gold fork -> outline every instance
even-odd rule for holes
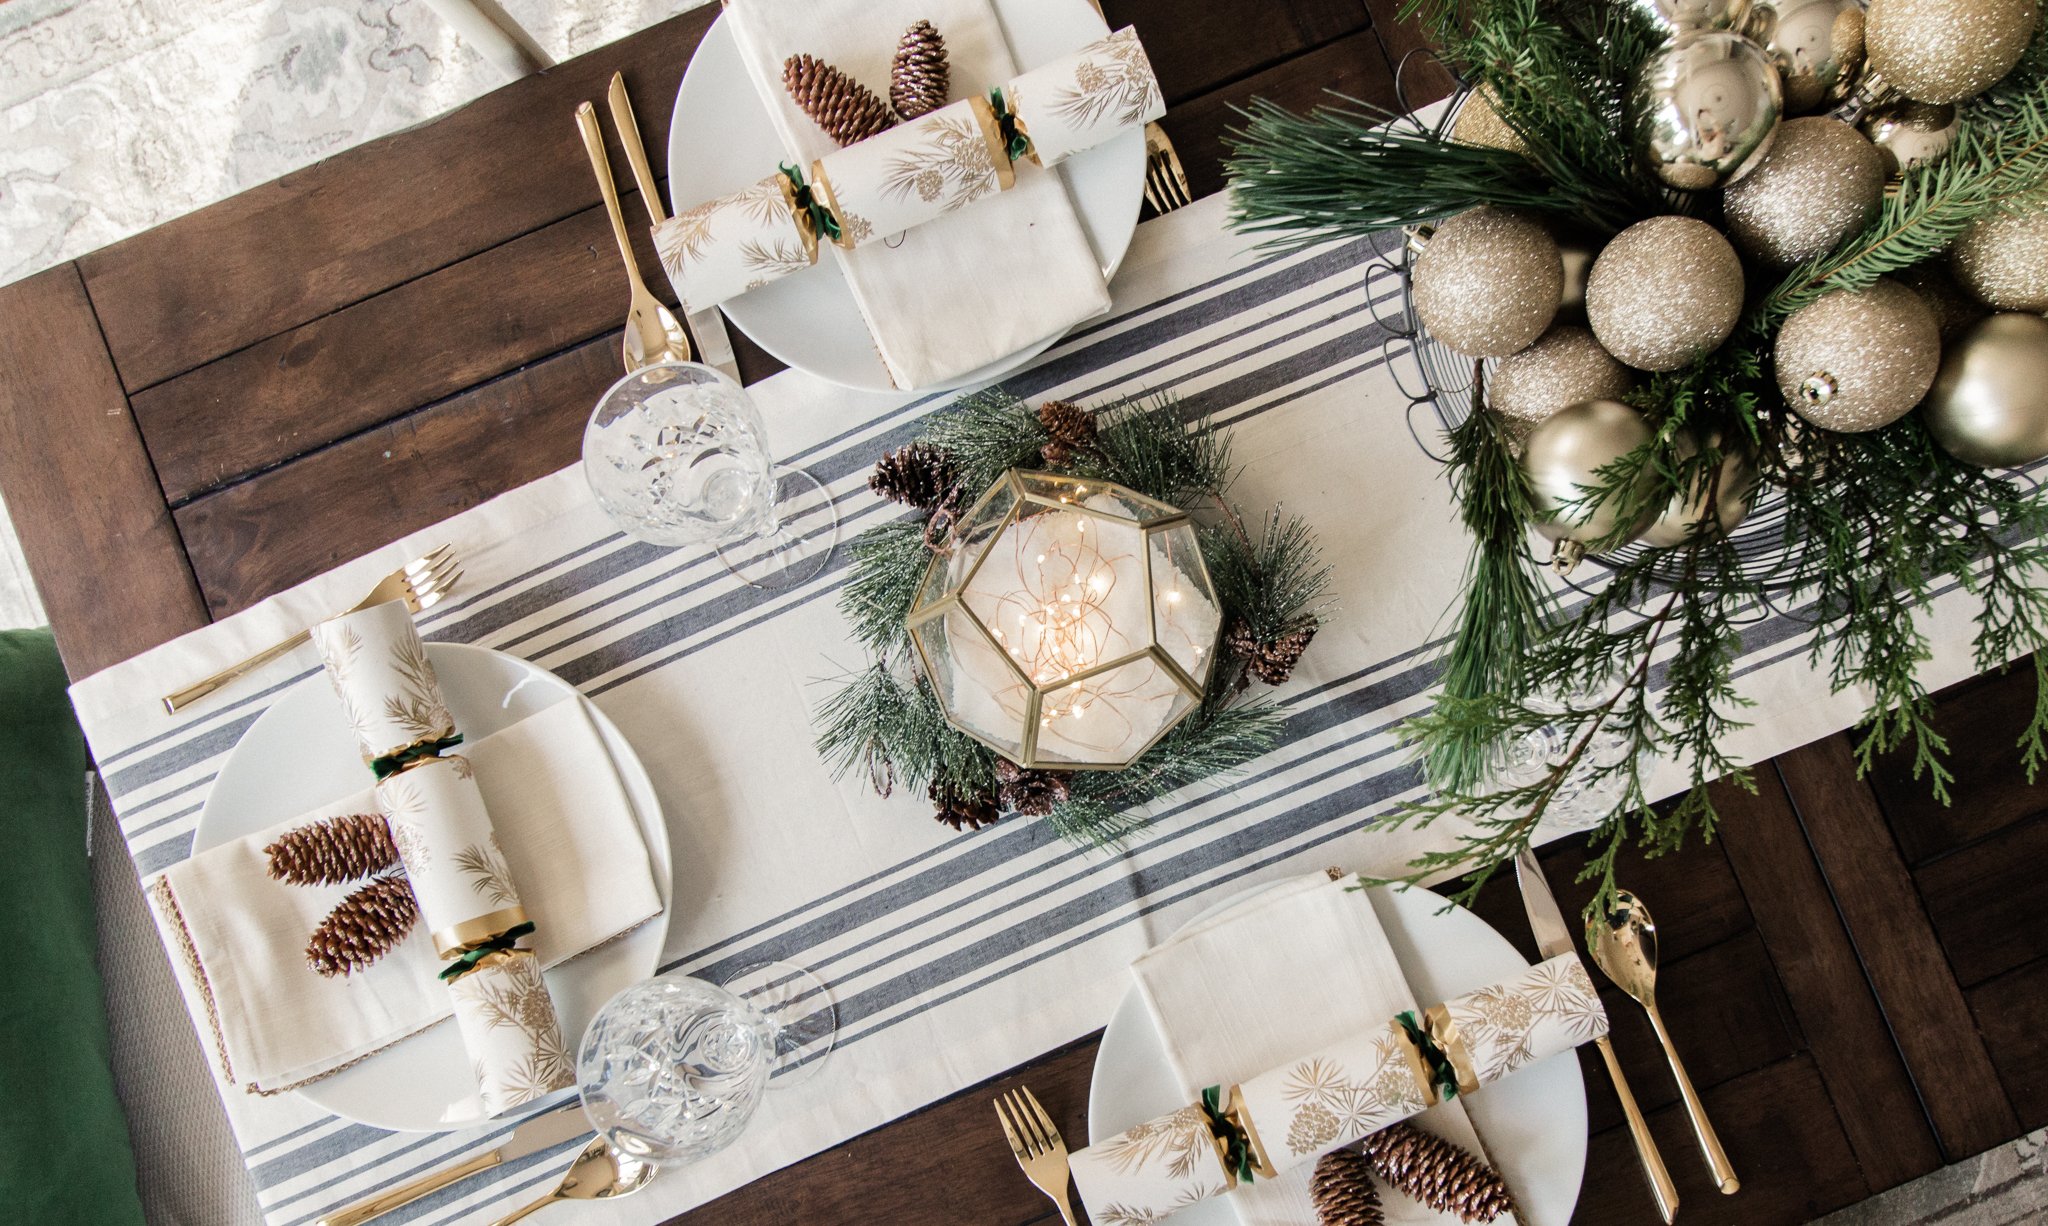
[[[403,598],[409,610],[415,614],[433,606],[446,596],[463,574],[450,547],[444,545],[406,564],[380,581],[362,601],[344,612],[351,612]],[[210,677],[162,699],[167,713],[175,714],[194,701],[222,687],[246,673],[310,641],[310,630],[303,631]]]
[[[1068,1199],[1069,1165],[1068,1152],[1059,1131],[1028,1087],[1020,1087],[994,1100],[999,1119],[1017,1161],[1029,1180],[1056,1204],[1067,1226],[1075,1226],[1075,1217]]]
[[[1182,164],[1168,136],[1156,121],[1145,125],[1146,169],[1144,196],[1156,214],[1163,214],[1191,203],[1192,198]]]

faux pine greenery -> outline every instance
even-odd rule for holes
[[[1473,868],[1460,897],[1469,898],[1491,869],[1521,849],[1564,789],[1604,784],[1616,794],[1586,873],[1598,880],[1594,909],[1610,901],[1616,852],[1633,840],[1661,853],[1714,828],[1711,780],[1750,781],[1723,748],[1746,714],[1733,677],[1741,626],[1772,606],[1810,622],[1809,657],[1837,689],[1857,688],[1871,697],[1858,742],[1859,764],[1903,748],[1944,801],[1950,780],[1918,670],[1932,650],[1918,619],[1936,593],[1957,584],[1978,595],[1975,664],[1986,669],[2033,652],[2041,700],[2019,746],[2031,775],[2048,755],[2048,498],[2022,481],[1957,462],[1935,444],[1915,414],[1869,434],[1838,434],[1806,427],[1783,406],[1769,361],[1776,330],[1792,312],[1835,289],[1855,289],[1938,256],[1971,221],[2048,188],[2048,32],[2002,84],[1966,106],[1960,140],[1946,160],[1906,172],[1868,229],[1774,283],[1760,284],[1731,342],[1690,367],[1651,378],[1631,398],[1657,431],[1651,441],[1608,467],[1575,512],[1611,501],[1624,525],[1679,496],[1711,499],[1725,449],[1741,449],[1786,511],[1781,561],[1767,576],[1748,573],[1730,540],[1711,523],[1685,544],[1621,560],[1599,591],[1553,600],[1526,543],[1534,517],[1510,439],[1475,389],[1471,413],[1451,433],[1447,472],[1474,544],[1436,705],[1408,725],[1432,791],[1396,816],[1414,823],[1456,813],[1474,824],[1455,846],[1412,862],[1412,880]],[[1304,117],[1255,102],[1231,136],[1234,224],[1280,248],[1442,218],[1483,203],[1513,207],[1613,233],[1646,216],[1707,208],[1706,200],[1665,196],[1630,160],[1627,88],[1656,41],[1636,7],[1621,0],[1409,0],[1403,15],[1418,17],[1448,63],[1489,99],[1529,156],[1451,144],[1442,133],[1346,98]],[[1501,787],[1494,766],[1514,738],[1546,726],[1563,735],[1564,759],[1535,781]],[[1657,754],[1683,762],[1692,783],[1673,805],[1651,808],[1644,778]],[[1619,731],[1631,752],[1604,765],[1589,748],[1600,731]],[[1562,700],[1563,712],[1531,708],[1534,694]]]

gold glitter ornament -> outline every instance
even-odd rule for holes
[[[1712,513],[1722,534],[1731,533],[1749,513],[1758,480],[1755,466],[1745,454],[1733,449],[1723,450],[1723,458],[1712,483],[1712,508],[1709,507],[1709,486],[1704,481],[1686,492],[1675,494],[1638,539],[1654,547],[1670,547],[1684,544],[1693,537],[1695,527]],[[1689,458],[1699,450],[1694,438],[1681,434],[1674,445],[1682,458]],[[1715,435],[1713,445],[1720,448],[1722,439]]]
[[[1725,31],[1688,35],[1648,56],[1631,91],[1630,110],[1637,118],[1630,145],[1639,163],[1668,187],[1688,191],[1703,190],[1735,182],[1751,171],[1772,142],[1783,109],[1779,73],[1763,50],[1746,38]]]
[[[1914,100],[1929,103],[1952,103],[1975,97],[2007,75],[2021,58],[2039,22],[2038,0],[1870,0],[1866,20],[1868,71]]]
[[[1519,462],[1529,482],[1532,506],[1540,514],[1556,517],[1537,521],[1536,529],[1559,546],[1552,562],[1561,570],[1569,570],[1588,544],[1613,539],[1622,526],[1621,503],[1636,501],[1623,490],[1589,508],[1581,504],[1591,489],[1603,484],[1598,471],[1651,440],[1651,428],[1633,408],[1614,400],[1590,400],[1566,407],[1538,424],[1530,433]],[[1621,541],[1635,538],[1653,517],[1648,514],[1619,534]],[[1655,479],[1647,465],[1637,479],[1640,484]]]
[[[2032,314],[2000,313],[1983,320],[1950,345],[1933,386],[1921,409],[1927,426],[1938,444],[1958,460],[1982,467],[2015,467],[2048,457],[2048,321]]]
[[[1557,245],[1543,225],[1508,210],[1483,205],[1451,218],[1436,229],[1417,261],[1412,276],[1413,301],[1420,321],[1438,341],[1469,357],[1503,357],[1527,347],[1551,324],[1563,289],[1563,265]]]
[[[1961,132],[1960,114],[1954,104],[1929,104],[1901,99],[1871,107],[1859,121],[1859,129],[1878,150],[1888,177],[1897,177],[1905,170],[1938,162],[1947,155]]]
[[[1975,221],[1954,243],[1949,256],[1962,284],[1986,304],[2009,311],[2048,312],[2048,206],[2037,211],[1993,214]]]
[[[1947,342],[1989,313],[1988,309],[1960,285],[1945,262],[1933,260],[1892,274],[1892,278],[1917,294],[1932,313],[1941,339]]]
[[[1486,388],[1491,409],[1522,430],[1575,403],[1596,399],[1619,400],[1635,386],[1635,375],[1601,348],[1592,333],[1584,327],[1561,324],[1553,326],[1532,346],[1501,361]]]
[[[1864,291],[1836,290],[1792,314],[1781,327],[1773,350],[1778,386],[1788,405],[1810,424],[1837,432],[1864,432],[1887,425],[1908,413],[1926,393],[1941,362],[1941,344],[1932,311],[1911,291],[1893,281],[1881,279]]]
[[[1452,141],[1467,145],[1493,148],[1524,155],[1530,152],[1526,142],[1499,116],[1491,86],[1482,86],[1466,92],[1452,121],[1450,135]]]
[[[1882,204],[1885,175],[1883,160],[1870,140],[1843,122],[1828,117],[1811,117],[1784,122],[1771,148],[1752,173],[1724,192],[1724,213],[1730,236],[1743,252],[1774,267],[1789,267],[1826,253],[1873,220]]]
[[[1731,334],[1743,306],[1744,276],[1740,258],[1720,232],[1701,220],[1673,215],[1651,218],[1635,224],[1611,240],[1596,259],[1587,284],[1587,312],[1590,325],[1601,345],[1623,363],[1642,370],[1663,371],[1678,369],[1719,347]]]
[[[1865,61],[1865,15],[1857,0],[1767,0],[1759,5],[1744,31],[1763,48],[1780,72],[1785,115],[1798,115],[1831,109],[1846,99],[1860,81]]]

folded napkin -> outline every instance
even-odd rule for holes
[[[225,1078],[261,1095],[286,1091],[318,1079],[451,1016],[451,996],[436,976],[442,967],[423,924],[377,963],[346,977],[324,977],[309,969],[304,952],[309,932],[353,886],[311,887],[285,884],[269,878],[264,848],[286,830],[323,817],[378,811],[372,791],[364,790],[176,864],[147,887],[191,1010],[210,1036]],[[543,967],[550,967],[631,930],[659,912],[661,904],[639,822],[601,737],[580,701],[562,702],[467,747],[501,846],[537,929],[533,942]]]
[[[892,381],[905,390],[943,383],[1053,336],[1109,308],[1109,298],[1099,262],[1056,174],[1021,167],[1014,187],[906,232],[894,246],[877,243],[854,251],[833,247]],[[839,148],[798,106],[783,87],[783,63],[790,55],[809,53],[885,96],[896,41],[915,21],[930,20],[945,41],[956,100],[1011,79],[1018,69],[987,0],[726,0],[726,12],[748,71],[799,168]]]
[[[1417,1006],[1366,892],[1350,889],[1355,878],[1333,881],[1321,871],[1281,884],[1185,930],[1138,958],[1132,969],[1166,1047],[1169,1061],[1193,1102],[1204,1086],[1237,1084]],[[1293,1226],[1318,1221],[1309,1192],[1313,1163],[1306,1163],[1275,1178],[1240,1186],[1225,1200],[1247,1226]],[[1417,1124],[1479,1155],[1485,1153],[1462,1105],[1452,1099],[1417,1117]],[[1438,1214],[1405,1198],[1392,1197],[1385,1203],[1388,1223],[1457,1223],[1454,1215]]]

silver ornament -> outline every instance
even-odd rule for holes
[[[2048,311],[2048,206],[2033,212],[1999,213],[1976,220],[1951,247],[1951,263],[1965,287],[1988,305],[2006,310],[2037,312]]]
[[[1780,71],[1785,114],[1797,115],[1830,109],[1845,100],[1860,82],[1865,59],[1865,16],[1857,0],[1761,0],[1744,29],[1761,46]]]
[[[1929,103],[1952,103],[1972,98],[1998,82],[2018,63],[2037,27],[2040,12],[2036,0],[1870,0],[1865,24],[1869,72],[1914,100]]]
[[[1754,497],[1758,477],[1753,462],[1739,450],[1727,449],[1710,486],[1704,481],[1690,490],[1674,495],[1638,539],[1654,547],[1670,547],[1685,544],[1694,535],[1695,527],[1712,514],[1724,535],[1733,531],[1748,514]],[[1679,455],[1686,459],[1697,453],[1697,442],[1682,434],[1675,443]],[[1719,449],[1722,440],[1716,435],[1712,444]]]
[[[1562,260],[1555,242],[1540,223],[1503,209],[1483,205],[1453,217],[1437,228],[1415,264],[1412,288],[1416,312],[1425,328],[1439,341],[1467,356],[1502,357],[1523,349],[1541,335],[1555,315],[1563,284]]]
[[[1652,429],[1634,409],[1613,400],[1590,400],[1566,407],[1538,424],[1529,435],[1521,459],[1536,511],[1558,517],[1537,523],[1538,530],[1552,540],[1587,544],[1612,538],[1623,525],[1620,518],[1621,503],[1635,500],[1622,491],[1589,508],[1579,504],[1602,482],[1598,471],[1651,440]],[[1619,535],[1633,540],[1647,521],[1647,517]],[[1638,481],[1654,479],[1646,465]]]
[[[1771,148],[1752,173],[1724,193],[1724,213],[1730,236],[1744,253],[1775,267],[1789,267],[1833,250],[1844,239],[1864,228],[1876,215],[1882,203],[1885,174],[1882,159],[1871,141],[1844,122],[1825,117],[1810,117],[1784,122]]]
[[[1500,116],[1494,102],[1495,96],[1490,86],[1481,86],[1467,92],[1459,103],[1451,123],[1450,136],[1453,142],[1469,145],[1493,148],[1524,155],[1530,152],[1526,142]]]
[[[1735,28],[1743,22],[1749,10],[1749,0],[1630,0],[1631,7],[1645,15],[1658,27],[1672,37],[1704,31]]]
[[[1487,387],[1489,406],[1517,427],[1526,428],[1573,404],[1596,399],[1618,400],[1635,386],[1635,376],[1601,347],[1590,331],[1582,327],[1561,324],[1553,326],[1534,345],[1501,361]]]
[[[1759,46],[1734,33],[1717,32],[1693,35],[1655,52],[1645,61],[1632,92],[1631,108],[1637,117],[1632,146],[1639,162],[1663,183],[1677,190],[1698,191],[1735,182],[1750,170],[1771,143],[1783,107],[1779,73]]]
[[[2015,467],[2048,457],[2048,321],[2031,314],[2001,313],[1980,321],[1949,347],[1922,410],[1928,428],[1938,444],[1958,460],[1982,467]]]
[[[1836,290],[1792,314],[1779,330],[1774,352],[1777,382],[1786,403],[1806,421],[1834,432],[1862,432],[1886,426],[1909,412],[1927,392],[1941,360],[1941,345],[1933,314],[1913,292],[1892,281],[1881,279],[1863,291]]]
[[[1664,215],[1639,222],[1611,240],[1597,258],[1587,283],[1587,312],[1590,325],[1601,345],[1622,362],[1642,370],[1666,371],[1685,366],[1719,347],[1732,332],[1743,306],[1744,276],[1740,258],[1720,232],[1701,220]]]
[[[1961,129],[1959,112],[1953,104],[1928,104],[1902,99],[1871,107],[1859,121],[1859,129],[1876,147],[1884,163],[1888,177],[1896,177],[1906,170],[1940,161],[1954,145]]]
[[[1933,261],[1892,274],[1892,278],[1917,294],[1932,313],[1941,339],[1945,343],[1988,314],[1987,308],[1959,284],[1945,262]]]

